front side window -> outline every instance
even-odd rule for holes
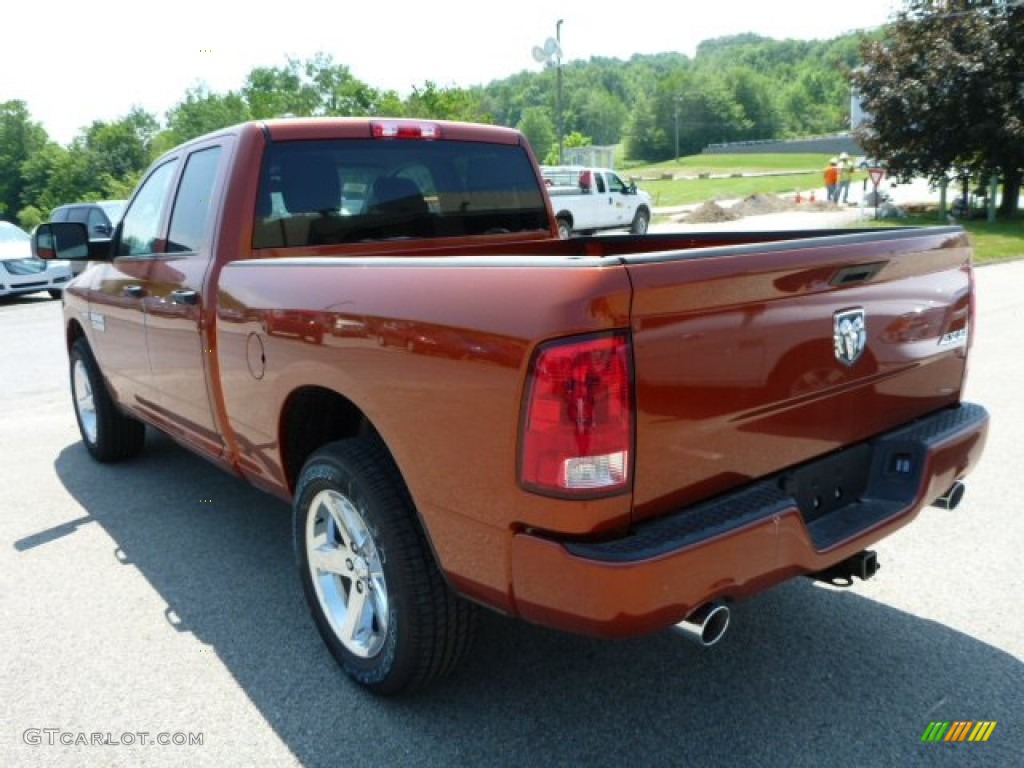
[[[177,165],[177,159],[172,159],[155,169],[142,185],[125,214],[123,219],[120,239],[117,249],[117,256],[133,256],[154,253],[159,235],[163,211],[167,200],[169,187]]]
[[[170,223],[167,247],[168,252],[197,252],[204,241],[212,207],[212,194],[222,147],[216,146],[192,153],[188,158],[176,196]]]

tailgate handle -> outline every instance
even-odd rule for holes
[[[873,278],[888,262],[886,261],[856,265],[845,267],[837,271],[830,280],[829,283],[834,286],[842,286],[857,283],[865,282]]]

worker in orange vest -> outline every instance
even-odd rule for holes
[[[836,202],[838,198],[840,171],[837,157],[832,157],[824,171],[824,178],[826,189],[827,199],[832,202]]]

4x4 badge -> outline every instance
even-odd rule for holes
[[[865,348],[867,339],[865,313],[862,308],[838,311],[834,315],[834,348],[836,359],[845,365],[851,366],[859,359]]]

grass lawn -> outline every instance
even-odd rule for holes
[[[956,222],[969,233],[973,246],[975,263],[980,265],[1024,257],[1024,216],[1013,221],[998,220],[992,223],[983,220],[963,220]],[[867,221],[866,225],[891,226],[894,222],[903,225],[934,226],[941,223],[936,214],[923,214],[908,217],[897,221]]]
[[[624,169],[623,174],[639,180],[637,184],[650,193],[657,208],[701,203],[709,200],[740,199],[756,193],[781,195],[816,190],[819,197],[824,195],[823,169],[828,158],[819,154],[738,154],[734,155],[695,155],[652,165]],[[859,169],[854,175],[852,184],[858,184],[868,175]]]
[[[815,190],[820,197],[824,191],[822,172],[828,158],[817,154],[761,154],[705,155],[701,154],[655,164],[622,169],[622,175],[638,179],[638,185],[650,193],[657,208],[696,204],[711,200],[740,199],[756,193],[782,195]],[[966,220],[959,222],[970,234],[973,243],[976,263],[983,264],[1024,257],[1024,210],[1016,221],[998,221],[991,224],[984,220]],[[934,225],[942,223],[936,214],[921,214],[898,220],[879,221],[877,225]],[[859,185],[868,175],[859,169],[854,175],[853,186]]]

